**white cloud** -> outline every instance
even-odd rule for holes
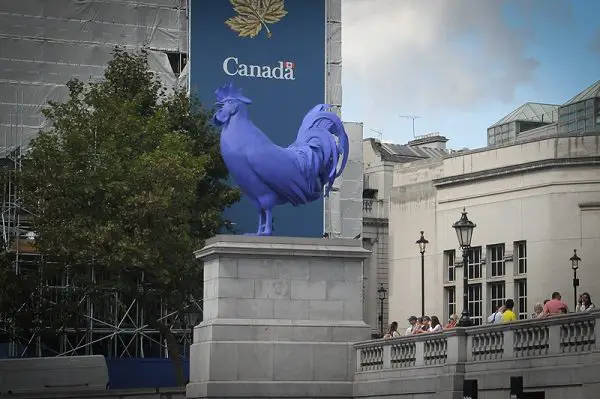
[[[491,0],[343,0],[343,23],[342,27],[344,91],[347,96],[353,93],[364,95],[359,101],[369,119],[382,117],[386,114],[425,109],[464,110],[491,99],[510,101],[517,87],[533,83],[538,61],[526,55],[526,47],[534,38],[532,31],[526,22],[520,28],[507,25],[503,5],[507,1]],[[527,21],[531,18],[561,18],[564,23],[565,6],[561,0],[521,0],[512,3],[518,7],[520,21]]]

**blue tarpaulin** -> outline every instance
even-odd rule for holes
[[[156,388],[173,387],[177,385],[172,360],[163,358],[106,358],[111,389],[148,388]],[[189,380],[189,359],[182,359],[185,374],[186,384]]]

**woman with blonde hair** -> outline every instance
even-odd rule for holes
[[[459,319],[459,316],[456,314],[452,314],[449,319],[448,323],[444,328],[444,330],[447,329],[456,327],[456,325]]]
[[[532,318],[540,318],[544,316],[543,313],[543,307],[542,303],[536,303],[534,306],[534,313],[532,314]]]

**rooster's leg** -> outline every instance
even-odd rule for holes
[[[265,213],[264,209],[260,209],[259,212],[259,218],[258,229],[256,234],[259,235],[261,235],[265,227]]]
[[[264,229],[265,225],[265,212],[263,209],[259,209],[258,215],[259,217],[258,224],[258,228],[256,233],[247,233],[244,235],[252,236],[257,235],[263,235],[262,233]]]
[[[267,236],[271,236],[272,234],[272,210],[270,209],[266,209],[264,210],[265,214],[265,223],[264,228],[260,235]]]

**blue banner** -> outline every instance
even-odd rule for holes
[[[249,108],[250,118],[276,145],[285,147],[294,142],[303,117],[314,105],[325,102],[326,5],[324,0],[190,0],[190,59],[191,89],[207,107],[215,103],[214,89],[230,81],[243,89],[243,94],[254,102]],[[274,234],[280,236],[321,237],[323,230],[323,199],[304,206],[294,207],[288,204],[274,208]],[[225,217],[233,222],[237,233],[254,233],[257,227],[258,215],[255,206],[246,199],[226,211]]]

